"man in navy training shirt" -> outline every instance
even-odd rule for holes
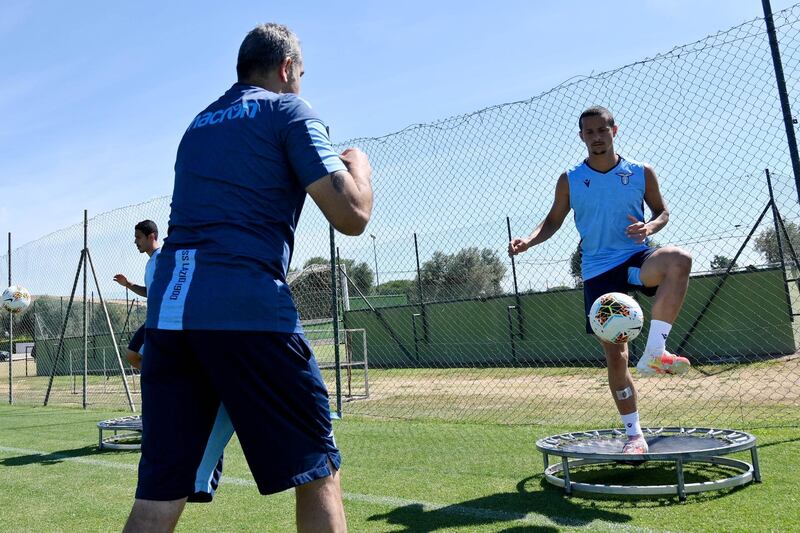
[[[665,347],[668,335],[683,303],[687,289],[692,260],[688,252],[673,246],[656,249],[647,246],[648,237],[659,231],[667,224],[670,215],[660,191],[657,176],[650,165],[625,158],[616,153],[613,142],[618,130],[610,110],[596,105],[584,111],[579,117],[579,135],[588,150],[588,158],[558,177],[552,210],[527,238],[515,238],[509,244],[509,254],[516,255],[547,240],[559,229],[572,208],[581,239],[582,271],[587,334],[592,332],[587,316],[594,300],[605,293],[638,291],[654,298],[647,344],[636,370],[643,375],[687,373],[691,367],[688,359],[667,352]],[[609,385],[628,437],[622,452],[629,454],[647,454],[648,446],[642,433],[637,406],[637,395],[628,366],[628,345],[601,341],[608,367]],[[652,218],[645,223],[644,210],[645,202],[652,212]]]
[[[326,388],[303,330],[286,279],[294,243],[294,234],[307,192],[334,228],[347,235],[362,234],[372,213],[371,168],[366,154],[352,147],[339,154],[333,151],[324,123],[299,95],[303,64],[298,38],[284,25],[263,24],[248,33],[240,47],[237,65],[238,82],[191,121],[178,148],[168,234],[157,263],[148,301],[146,352],[142,367],[143,439],[136,499],[124,531],[172,531],[189,495],[193,493],[197,470],[213,441],[213,426],[223,405],[230,417],[259,491],[267,495],[295,487],[298,531],[346,531],[339,472],[341,457],[334,441]]]

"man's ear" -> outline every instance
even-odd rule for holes
[[[286,57],[280,64],[278,70],[279,78],[282,83],[288,83],[292,78],[293,61],[291,57]]]

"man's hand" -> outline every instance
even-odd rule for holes
[[[113,278],[113,280],[122,286],[126,288],[129,288],[131,284],[130,283],[126,277],[122,274],[116,274]]]
[[[524,252],[530,248],[530,243],[525,239],[519,238],[515,238],[509,242],[508,249],[509,256],[517,255]]]
[[[626,236],[638,243],[643,243],[648,236],[652,234],[652,231],[647,224],[637,219],[631,215],[628,215],[628,219],[633,223],[626,227]]]
[[[126,357],[130,365],[137,370],[141,370],[142,356],[137,352],[131,351],[133,350],[128,349],[126,353]]]
[[[353,177],[368,179],[372,173],[372,169],[367,156],[364,152],[357,148],[348,148],[339,156]]]

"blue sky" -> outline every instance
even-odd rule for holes
[[[584,1],[408,2],[226,2],[223,9],[218,2],[23,2],[4,0],[0,9],[0,63],[4,72],[0,86],[0,223],[0,233],[13,232],[15,247],[81,220],[83,208],[93,215],[171,193],[174,153],[183,130],[194,115],[235,81],[235,58],[241,38],[257,22],[278,21],[290,25],[302,39],[306,71],[302,93],[330,125],[334,141],[384,135],[416,123],[429,122],[500,103],[530,98],[574,76],[595,73],[648,57],[761,15],[761,1],[655,0],[592,2]],[[793,2],[773,0],[774,12],[789,6]]]

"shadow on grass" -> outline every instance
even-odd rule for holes
[[[577,527],[588,526],[596,521],[618,524],[622,524],[632,520],[631,516],[620,512],[595,508],[577,503],[565,497],[557,490],[539,490],[532,492],[526,491],[526,483],[541,476],[537,475],[518,482],[516,492],[498,493],[445,506],[431,508],[421,504],[414,504],[396,508],[388,512],[369,517],[368,521],[383,521],[391,525],[405,526],[404,532],[429,532],[456,527],[470,527],[496,525],[502,533],[545,532],[556,532],[562,527]],[[529,525],[508,524],[508,528],[500,529],[503,523],[529,521]]]
[[[757,443],[757,447],[759,450],[770,447],[779,445],[788,444],[796,442],[800,442],[800,437],[796,437],[798,438],[793,438],[781,440],[771,441],[766,442],[762,443]]]
[[[58,464],[68,459],[86,457],[101,457],[109,455],[119,456],[121,454],[138,454],[139,450],[101,450],[95,445],[90,445],[79,448],[57,451],[44,454],[33,454],[21,455],[0,459],[0,466],[6,467],[25,466],[36,464],[43,465],[53,465]]]
[[[562,490],[549,484],[540,473],[519,481],[514,492],[494,494],[439,507],[415,504],[398,507],[388,512],[371,516],[368,521],[384,521],[388,524],[405,527],[404,532],[430,532],[457,527],[493,526],[504,533],[541,532],[558,531],[560,527],[591,527],[599,522],[613,528],[632,521],[632,516],[625,511],[636,509],[698,504],[726,497],[741,490],[745,490],[748,485],[691,495],[685,503],[679,502],[677,495],[642,496],[589,494],[577,492],[573,497],[567,497]],[[676,483],[675,466],[664,463],[650,462],[637,467],[618,465],[600,465],[583,468],[572,473],[572,479],[579,482],[621,485],[664,485]],[[701,483],[736,475],[738,471],[721,465],[689,464],[685,468],[685,483]],[[508,529],[501,529],[505,522]]]

